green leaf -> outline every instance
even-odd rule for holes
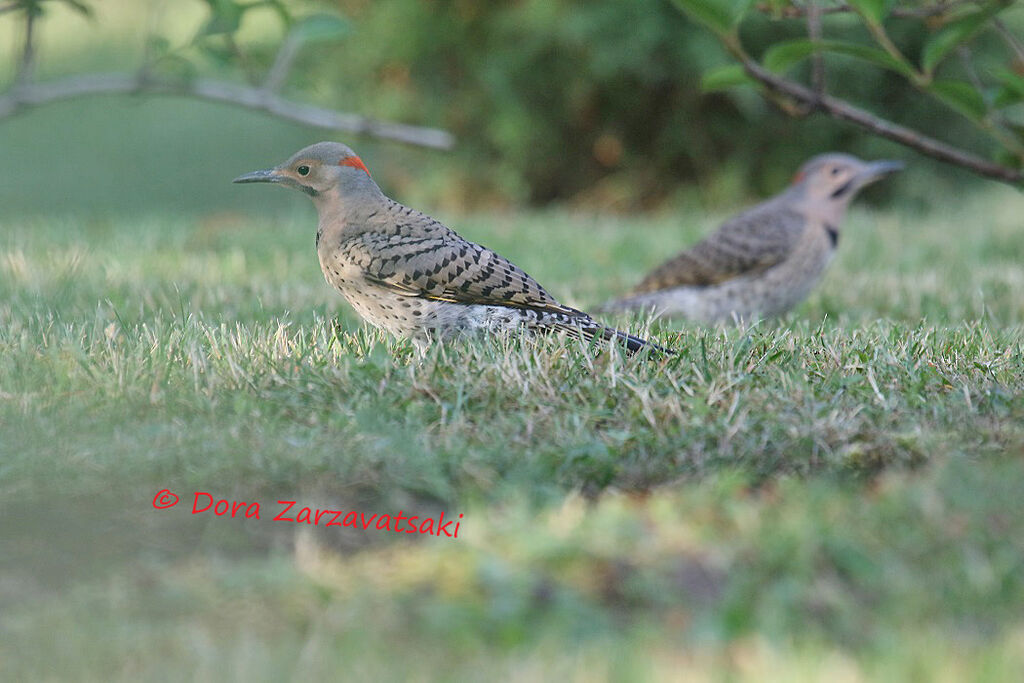
[[[185,82],[192,80],[198,76],[199,72],[199,68],[188,58],[183,55],[169,51],[168,53],[161,55],[156,63],[159,67],[161,75],[167,77]]]
[[[997,93],[993,101],[994,106],[1002,108],[1008,106],[1024,101],[1024,77],[1018,75],[1008,70],[1002,69],[995,72],[996,78],[1001,82],[1002,86]]]
[[[1002,165],[1016,169],[1020,169],[1024,168],[1024,157],[1019,156],[1008,150],[998,150],[995,155],[995,160]],[[1024,131],[1016,130],[1017,138],[1024,142]]]
[[[242,18],[248,6],[244,6],[230,0],[207,0],[211,10],[210,18],[200,31],[196,37],[225,34],[233,34],[239,29]]]
[[[290,27],[293,22],[291,13],[281,0],[264,0],[262,4],[273,9],[277,13],[280,20],[286,27]]]
[[[997,108],[1003,108],[1015,105],[1024,101],[1024,94],[1014,88],[1002,86],[996,92],[993,98],[993,106]]]
[[[880,25],[888,14],[891,8],[892,0],[849,0],[849,4],[857,10],[862,16],[873,24]]]
[[[44,17],[45,11],[40,0],[23,0],[20,4],[15,1],[15,6],[18,6],[25,11],[27,15],[37,18]]]
[[[350,32],[350,23],[337,15],[325,14],[317,14],[303,18],[295,24],[292,30],[304,43],[326,42],[340,39]]]
[[[912,69],[879,48],[845,41],[825,40],[815,43],[807,39],[797,39],[778,43],[765,52],[762,60],[765,67],[773,72],[781,73],[813,54],[817,50],[850,56],[866,61],[908,77],[913,75]]]
[[[68,6],[75,11],[86,17],[93,17],[93,9],[85,3],[79,0],[62,0],[63,4]]]
[[[171,45],[169,40],[163,36],[157,35],[151,35],[146,38],[147,54],[153,55],[157,59],[161,59],[171,51]]]
[[[925,45],[922,52],[922,68],[927,73],[932,73],[936,67],[951,51],[971,38],[993,17],[1008,5],[1004,0],[999,0],[991,3],[980,10],[969,14],[949,23],[934,35]]]
[[[782,73],[812,55],[819,47],[812,41],[808,39],[795,39],[777,43],[770,47],[763,55],[762,62],[765,68],[775,73]]]
[[[734,86],[750,84],[754,81],[747,75],[742,65],[736,64],[730,64],[709,69],[702,75],[701,87],[704,92],[714,92],[724,90]]]
[[[691,18],[721,34],[729,33],[735,25],[739,23],[751,5],[751,0],[674,0],[675,4]]]
[[[970,83],[963,81],[941,80],[932,82],[928,89],[933,95],[968,118],[975,120],[983,119],[988,111],[983,97]]]
[[[222,66],[226,66],[231,64],[235,58],[235,54],[228,48],[222,45],[218,45],[208,41],[203,41],[198,46],[201,53],[216,63]]]

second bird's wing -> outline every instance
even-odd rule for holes
[[[705,286],[717,284],[738,277],[760,273],[780,263],[788,257],[805,231],[806,217],[790,209],[768,205],[755,208],[728,221],[702,241],[664,263],[647,275],[635,289],[635,293],[650,292],[680,286]]]

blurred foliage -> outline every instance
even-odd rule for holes
[[[262,86],[290,39],[300,43],[286,88],[293,97],[374,117],[444,127],[457,136],[458,147],[451,157],[411,150],[389,150],[376,158],[383,186],[410,201],[429,201],[447,208],[570,201],[608,210],[650,209],[697,184],[702,204],[735,206],[745,192],[759,196],[779,190],[803,160],[822,151],[841,150],[869,157],[911,155],[909,151],[821,115],[792,120],[749,88],[722,88],[735,81],[736,65],[713,33],[687,18],[670,0],[640,3],[603,0],[498,0],[488,3],[457,0],[201,0],[208,13],[185,42],[162,36],[173,18],[167,10],[157,16],[146,56],[156,74],[186,78],[212,70]],[[976,13],[946,23],[897,16],[886,19],[885,32],[913,65],[926,65],[952,87],[936,90],[937,101],[907,87],[901,70],[878,68],[860,52],[840,47],[873,40],[863,21],[848,12],[827,15],[830,51],[824,55],[830,90],[891,120],[973,149],[991,149],[991,140],[954,102],[971,98],[960,85],[970,80],[956,56],[956,46],[970,42],[971,55],[993,85],[984,100],[1011,119],[1020,117],[1020,63],[1007,63],[1004,41],[987,28],[978,29]],[[750,5],[737,31],[748,53],[801,81],[809,74],[806,20],[792,14],[790,3],[774,0],[762,5]],[[1012,34],[1024,27],[1024,3],[996,0],[999,16]],[[67,0],[13,0],[11,6],[56,7]],[[341,137],[371,155],[370,144]],[[96,3],[75,1],[74,5],[87,10]],[[954,169],[942,169],[958,180],[965,177]],[[708,7],[727,0],[703,0]]]
[[[454,1],[388,0],[373,3],[344,0],[338,4],[358,27],[356,34],[335,49],[332,57],[312,65],[314,77],[332,81],[360,101],[371,100],[374,113],[395,117],[419,116],[450,129],[458,138],[461,167],[451,171],[466,189],[466,198],[502,195],[537,203],[574,198],[592,199],[603,205],[649,204],[662,198],[681,180],[705,178],[736,149],[735,131],[747,116],[730,95],[703,96],[699,86],[700,73],[723,59],[711,36],[692,26],[668,3],[577,2],[573,0],[479,3]],[[765,141],[754,138],[744,143],[748,158],[757,157],[756,147]],[[764,108],[749,99],[754,118],[764,116]],[[473,171],[483,164],[490,170],[486,178]]]
[[[171,20],[164,12],[165,8],[152,4],[152,25],[144,37],[146,47],[145,60],[138,68],[144,72],[153,72],[192,78],[204,68],[241,68],[255,85],[264,77],[253,69],[255,62],[264,61],[267,46],[245,44],[238,38],[243,24],[256,10],[270,10],[290,53],[304,47],[338,40],[348,33],[350,24],[334,12],[296,11],[296,5],[312,5],[317,7],[323,3],[297,3],[284,0],[251,0],[247,2],[232,0],[200,0],[194,4],[205,7],[206,16],[188,40],[174,44],[161,30]],[[50,16],[49,9],[60,7],[69,8],[75,13],[94,20],[98,17],[93,2],[80,0],[10,0],[0,5],[0,15],[12,13],[21,18],[22,50],[20,69],[26,70],[26,61],[34,61],[36,22]],[[282,48],[275,60],[286,52]]]
[[[820,116],[791,122],[752,92],[734,91],[706,94],[701,91],[701,74],[730,62],[725,51],[711,34],[682,16],[670,2],[632,3],[609,0],[534,0],[479,3],[460,0],[339,0],[338,6],[357,28],[347,40],[306,60],[307,77],[319,87],[330,85],[335,98],[358,101],[376,115],[445,126],[459,137],[459,163],[451,172],[470,202],[497,195],[539,203],[569,199],[589,200],[604,207],[630,208],[654,204],[685,182],[712,183],[717,171],[741,168],[746,183],[763,192],[777,189],[805,157],[833,148],[869,155],[893,152],[893,146]],[[923,101],[892,72],[867,67],[854,56],[827,55],[830,79],[839,90],[898,122],[917,124],[968,144],[981,143],[981,134],[954,111]],[[782,41],[805,37],[805,22],[754,15],[742,26],[744,41],[755,55]],[[890,28],[893,38],[916,58],[932,38],[917,22],[899,21]],[[861,37],[865,29],[848,16],[836,16],[833,29],[838,40]],[[1003,47],[978,39],[973,49],[979,58]]]
[[[884,0],[809,0],[772,0],[758,4],[725,0],[674,0],[691,18],[709,28],[740,63],[720,67],[705,74],[704,88],[714,90],[733,85],[756,83],[744,67],[754,64],[744,48],[739,28],[757,11],[776,20],[795,19],[806,23],[807,37],[774,41],[761,57],[761,67],[779,76],[812,57],[820,68],[811,79],[824,95],[829,92],[822,53],[842,54],[865,66],[891,71],[906,80],[905,85],[962,116],[990,139],[989,153],[1010,170],[1024,165],[1024,40],[1014,35],[1001,18],[1007,11],[1022,7],[1014,0],[947,0],[895,2]],[[782,101],[781,105],[796,117],[806,115],[813,106]],[[987,46],[975,52],[982,34],[997,38],[999,50]],[[894,40],[889,31],[899,22],[903,40]],[[848,40],[852,27],[865,35],[859,40]],[[837,31],[844,39],[830,38]]]
[[[155,37],[155,55],[158,60],[180,60],[194,69],[194,60],[190,60],[190,53],[196,51],[223,67],[239,66],[246,71],[249,79],[255,85],[264,79],[253,67],[253,60],[262,57],[263,46],[242,45],[237,37],[247,14],[253,10],[268,9],[272,11],[287,39],[294,42],[294,48],[337,40],[345,36],[349,30],[348,22],[335,14],[315,13],[299,17],[283,0],[255,0],[245,4],[229,0],[202,0],[209,7],[209,15],[190,42],[174,50],[168,43]],[[275,65],[268,63],[272,74]]]

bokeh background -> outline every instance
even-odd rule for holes
[[[166,96],[91,97],[47,105],[0,121],[0,678],[11,680],[433,679],[1018,680],[1024,671],[1024,336],[1024,195],[819,116],[789,119],[749,89],[702,93],[700,74],[729,60],[717,42],[667,1],[341,0],[285,3],[296,14],[330,11],[346,21],[345,36],[304,48],[282,94],[297,101],[452,132],[457,144],[446,152],[317,130],[244,109]],[[831,150],[907,161],[908,171],[865,192],[852,209],[835,262],[819,289],[789,317],[745,329],[620,320],[681,350],[668,367],[597,358],[556,340],[466,343],[416,360],[409,347],[366,329],[322,279],[313,248],[315,211],[299,193],[229,183],[239,173],[269,166],[319,139],[338,139],[357,149],[386,193],[512,258],[567,304],[586,307],[630,287],[643,273],[741,208],[781,190],[804,159]],[[153,24],[171,45],[186,44],[210,16],[206,2],[104,0],[91,18],[53,2],[39,31],[39,79],[137,66]],[[892,74],[834,55],[827,62],[835,90],[890,118],[979,150],[987,143],[954,112],[923,99]],[[383,531],[309,529],[272,521],[277,500],[370,513],[465,514],[460,539],[397,538]],[[272,7],[248,11],[237,37],[249,56],[241,66],[212,50],[185,51],[200,75],[237,81],[269,64],[283,30]],[[260,522],[188,514],[193,491],[264,504]],[[763,17],[743,26],[752,53],[805,27]],[[0,16],[0,84],[13,80],[20,24],[7,13]],[[913,57],[925,38],[897,20],[891,32]],[[150,501],[164,487],[182,496],[175,510],[155,511]],[[1024,5],[1002,14],[1011,30],[1024,35]],[[971,46],[980,59],[1003,48],[984,35]],[[838,17],[829,29],[859,38],[859,24]]]
[[[668,2],[424,2],[420,0],[331,3],[289,2],[298,15],[331,9],[348,21],[347,36],[311,46],[300,53],[286,91],[300,100],[378,118],[444,128],[458,137],[455,149],[445,154],[350,138],[389,190],[413,203],[450,210],[566,204],[620,212],[673,208],[689,201],[722,210],[779,190],[809,155],[837,149],[868,157],[911,157],[918,173],[906,183],[931,186],[910,196],[924,202],[937,193],[977,183],[970,176],[821,116],[798,120],[787,117],[749,88],[706,94],[699,88],[702,72],[730,61],[713,36]],[[171,98],[107,97],[54,105],[3,124],[5,211],[12,214],[59,209],[78,212],[156,208],[189,211],[243,208],[255,201],[279,208],[291,205],[288,199],[240,194],[224,186],[224,169],[262,167],[317,137],[329,136],[252,112]],[[210,17],[205,2],[164,3],[111,1],[96,7],[92,19],[55,5],[40,30],[41,78],[92,71],[123,71],[141,63],[147,28],[156,24],[171,45],[186,43]],[[835,92],[931,134],[984,150],[980,136],[957,113],[913,92],[894,74],[836,55],[828,61]],[[249,48],[247,70],[266,68],[284,29],[270,7],[247,12],[237,40]],[[743,30],[751,53],[806,30],[801,23],[756,18]],[[203,75],[240,76],[237,62],[223,64],[199,50],[186,53]],[[6,79],[12,78],[20,24],[9,14],[3,22]],[[927,36],[897,23],[892,33],[914,58]],[[861,38],[856,22],[839,20],[838,37]],[[996,41],[980,41],[973,49],[981,56],[1002,51]],[[1007,19],[1018,29],[1016,12]]]

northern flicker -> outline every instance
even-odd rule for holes
[[[636,310],[667,316],[679,316],[705,323],[734,319],[745,319],[782,314],[801,302],[818,282],[837,248],[846,208],[860,188],[902,168],[904,164],[894,161],[865,162],[849,155],[832,153],[814,157],[802,166],[789,188],[779,195],[732,218],[699,243],[662,264],[643,279],[630,296],[604,304],[598,309],[606,312]]]
[[[276,182],[302,191],[311,198],[319,213],[316,246],[321,267],[328,283],[337,289],[364,320],[399,337],[411,339],[421,351],[433,339],[446,338],[473,331],[562,331],[572,336],[604,342],[618,341],[631,353],[648,346],[663,350],[637,337],[603,326],[585,313],[559,303],[529,275],[493,251],[466,240],[441,223],[384,195],[359,157],[347,145],[323,141],[302,149],[279,166],[239,176],[235,183]]]

